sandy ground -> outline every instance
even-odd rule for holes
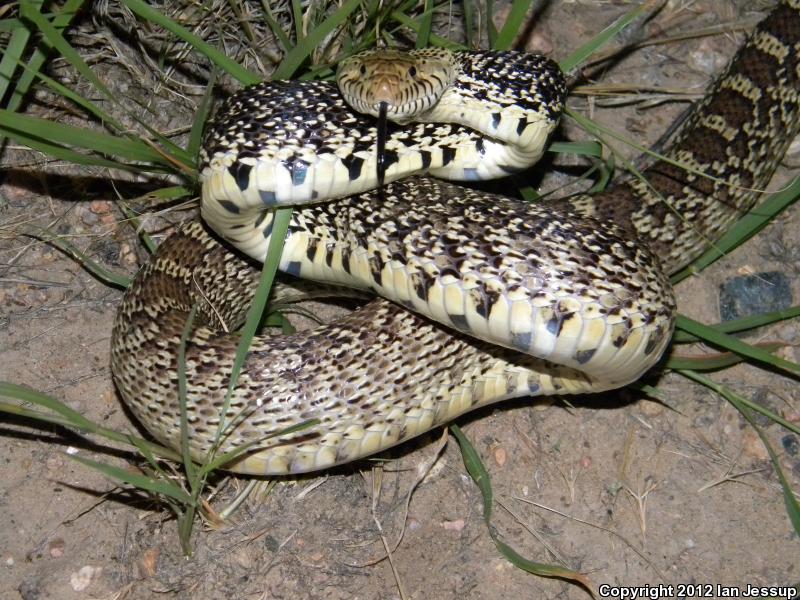
[[[0,530],[0,599],[157,598],[400,598],[399,581],[408,599],[586,598],[585,590],[560,580],[539,578],[516,569],[498,554],[483,523],[480,493],[467,475],[452,437],[424,480],[417,485],[417,471],[435,457],[440,430],[387,454],[378,495],[369,462],[295,480],[280,480],[268,493],[253,495],[222,527],[197,527],[193,558],[182,557],[172,514],[147,499],[68,459],[69,452],[126,466],[129,456],[62,430],[3,416],[0,420],[0,503],[4,516]],[[704,388],[673,374],[652,378],[666,396],[668,407],[625,391],[577,399],[573,405],[522,400],[482,410],[459,421],[490,470],[495,494],[495,523],[504,540],[533,561],[559,563],[586,574],[595,585],[721,584],[734,586],[792,584],[800,580],[797,538],[786,514],[777,477],[758,438],[729,404]],[[95,178],[44,177],[41,157],[16,155],[0,189],[0,378],[49,393],[102,425],[136,432],[114,390],[109,371],[109,334],[120,292],[93,280],[79,265],[44,244],[18,234],[27,223],[50,225],[108,267],[132,274],[143,254],[109,195]],[[719,321],[719,286],[734,276],[779,270],[789,278],[794,299],[800,297],[798,273],[800,209],[794,209],[719,264],[679,286],[681,312],[707,323]],[[637,49],[610,70],[605,80],[696,92],[703,89],[738,45],[739,36],[723,35]],[[531,43],[561,58],[630,7],[626,3],[553,2],[531,29]],[[794,380],[748,365],[715,374],[714,379],[794,420],[800,419],[800,394]],[[577,97],[572,103],[645,144],[655,141],[685,105],[679,103],[605,108]],[[670,4],[644,31],[650,37],[754,17],[739,3],[682,2]],[[798,439],[773,423],[762,422],[794,489],[800,489]],[[783,357],[800,361],[798,323],[789,321],[755,333],[747,340],[783,340]],[[246,481],[220,478],[211,501],[219,510]],[[385,554],[381,531],[392,551],[393,569]],[[773,190],[788,178],[785,172],[772,185]]]

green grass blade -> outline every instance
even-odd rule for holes
[[[113,479],[124,482],[146,491],[156,494],[167,496],[187,505],[194,505],[194,499],[180,487],[166,481],[156,479],[118,467],[110,465],[74,455],[67,455],[71,459],[96,470]]]
[[[689,370],[680,370],[679,373],[684,376],[703,385],[715,392],[728,399],[731,395],[735,396],[736,402],[752,410],[761,414],[782,426],[795,434],[800,435],[800,425],[787,420],[763,406],[733,392],[729,389],[723,386],[718,384],[704,375],[695,371]]]
[[[40,72],[34,72],[33,76],[39,79],[54,91],[82,108],[87,112],[114,130],[120,132],[124,131],[124,126],[120,123],[109,113],[101,109],[98,105],[55,80]],[[26,71],[30,71],[30,67],[23,65]]]
[[[612,153],[605,159],[599,158],[595,164],[599,170],[600,174],[597,181],[587,192],[589,194],[594,194],[606,190],[612,179],[615,171],[615,167],[616,163],[614,154]]]
[[[491,47],[496,50],[506,50],[510,49],[514,40],[525,24],[525,18],[528,11],[532,4],[532,0],[514,0],[511,5],[507,18],[502,28],[498,33]]]
[[[19,108],[25,95],[34,81],[35,75],[41,71],[47,57],[47,52],[41,48],[36,48],[32,53],[25,70],[17,80],[11,97],[5,108],[15,111]],[[55,13],[52,20],[52,25],[58,30],[64,29],[70,24],[84,4],[86,0],[68,0],[60,7],[54,7]]]
[[[581,155],[602,158],[602,146],[599,142],[593,141],[583,141],[579,142],[552,142],[546,150],[556,153],[563,153]]]
[[[151,452],[150,448],[146,445],[140,444],[138,439],[135,438],[131,440],[136,447],[154,471],[164,478],[168,478],[170,475],[162,468],[156,455]]]
[[[395,10],[390,13],[391,18],[406,27],[418,34],[422,25],[415,19],[398,10]],[[462,45],[435,34],[431,33],[429,37],[429,42],[433,45],[454,50],[462,50],[466,48]]]
[[[186,359],[186,346],[193,327],[197,310],[197,303],[191,308],[182,332],[178,349],[177,366],[178,388],[180,416],[180,447],[184,467],[186,471],[187,479],[194,489],[193,484],[196,480],[196,467],[192,459],[189,447],[188,413]]]
[[[157,246],[153,240],[140,226],[140,221],[137,214],[123,201],[119,201],[117,204],[124,214],[125,215],[125,219],[133,228],[142,243],[149,254],[153,254],[156,250]]]
[[[278,267],[292,212],[292,208],[280,208],[275,211],[272,233],[269,243],[261,277],[244,325],[235,357],[230,380],[220,416],[220,425],[217,432],[216,443],[218,444],[227,428],[225,418],[229,409],[232,395],[253,338],[261,321]]]
[[[736,187],[721,178],[713,176],[685,162],[660,154],[642,146],[625,136],[601,124],[592,121],[566,106],[563,113],[569,116],[588,132],[602,141],[605,134],[624,143],[646,155],[653,156],[658,160],[677,167],[688,173],[690,173],[722,185]],[[621,157],[622,163],[630,173],[651,190],[656,197],[680,219],[686,218],[678,211],[654,188],[650,184],[646,177],[637,169],[633,163]],[[705,244],[710,248],[718,248],[717,244],[707,237],[701,235]]]
[[[702,356],[686,356],[674,355],[670,356],[665,365],[666,368],[677,370],[691,370],[700,372],[720,370],[742,362],[746,359],[734,353],[728,352]],[[782,342],[762,342],[752,346],[760,348],[770,353],[772,353],[788,345]]]
[[[63,37],[56,27],[52,24],[29,2],[21,2],[21,12],[24,17],[34,23],[42,33],[47,44],[54,47],[66,59],[111,102],[117,103],[116,97],[102,82]],[[188,158],[181,148],[162,136],[143,121],[134,115],[131,115],[141,124],[166,148],[165,154],[173,159],[170,161],[163,160],[155,162],[173,162],[186,163]],[[150,146],[137,139],[126,140],[145,148],[150,148]],[[157,156],[161,157],[162,153],[151,150]]]
[[[119,288],[125,290],[130,284],[131,280],[126,276],[112,272],[91,259],[72,244],[44,229],[41,229],[37,232],[30,232],[26,234],[47,243],[57,248],[72,258],[77,262],[88,272],[102,282]]]
[[[318,425],[321,421],[318,419],[310,419],[286,428],[273,434],[267,435],[262,438],[249,442],[223,454],[214,457],[214,459],[201,466],[200,471],[203,476],[234,461],[248,452],[253,448],[266,440],[286,435]]]
[[[701,338],[706,342],[751,359],[783,371],[796,377],[800,370],[800,365],[773,355],[766,351],[743,342],[732,336],[726,334],[679,314],[676,321],[676,327]]]
[[[133,211],[126,202],[119,200],[118,205],[124,214],[127,222],[131,225],[148,252],[152,254],[156,251],[157,245],[152,238],[141,225],[139,217],[140,213]],[[159,202],[157,201],[167,200],[171,201],[192,196],[193,192],[184,186],[168,186],[149,192],[139,198],[143,199]]]
[[[198,107],[196,115],[192,125],[187,146],[187,152],[190,157],[194,158],[198,156],[202,141],[204,129],[210,112],[213,100],[214,85],[216,78],[216,72],[214,72],[206,87],[205,92]]]
[[[476,9],[473,0],[464,0],[463,5],[463,13],[466,43],[467,47],[474,47],[475,33],[475,19]]]
[[[497,29],[494,24],[494,4],[493,0],[486,0],[485,5],[486,21],[487,35],[489,42],[489,46],[494,49],[498,35]]]
[[[123,4],[140,17],[164,28],[192,46],[197,51],[204,55],[220,68],[243,84],[248,85],[261,81],[263,77],[246,69],[206,42],[170,18],[162,14],[142,0],[122,0]]]
[[[81,57],[64,38],[56,27],[41,14],[35,4],[29,0],[20,0],[20,13],[23,18],[33,23],[42,34],[45,42],[51,46],[77,70],[88,81],[104,94],[107,99],[114,101],[114,95],[93,72]]]
[[[15,18],[8,18],[6,19],[0,19],[0,33],[12,33],[16,30],[20,28],[24,28],[26,26],[22,20]]]
[[[561,69],[566,73],[568,73],[583,63],[593,54],[603,47],[620,32],[631,23],[642,15],[650,11],[654,2],[646,2],[627,13],[606,28],[568,56],[559,62]]]
[[[689,276],[699,272],[760,231],[765,226],[774,220],[777,215],[790,206],[800,198],[800,177],[797,177],[784,189],[772,194],[763,202],[751,210],[732,226],[713,246],[686,268],[672,276],[671,280],[674,285]]]
[[[295,45],[284,57],[279,66],[273,74],[272,79],[277,80],[291,78],[319,44],[332,32],[338,27],[344,24],[351,13],[359,7],[361,0],[346,0],[335,12],[327,16],[323,22],[316,27],[304,38]]]
[[[292,45],[291,41],[273,15],[269,2],[262,0],[262,8],[264,11],[263,18],[276,38],[283,51],[287,52],[291,49]]]
[[[180,460],[180,456],[172,450],[134,436],[97,425],[69,407],[55,399],[45,394],[24,386],[8,382],[0,382],[0,397],[10,398],[18,401],[37,405],[55,413],[61,420],[57,421],[53,419],[51,415],[29,411],[23,407],[16,407],[15,409],[6,411],[75,428],[80,431],[99,435],[113,441],[131,445],[145,444],[154,454],[173,460]],[[0,405],[6,409],[15,405]],[[136,444],[131,440],[136,440]]]
[[[700,169],[655,151],[636,142],[632,139],[623,134],[618,132],[611,128],[590,119],[567,106],[564,110],[564,114],[572,119],[587,132],[602,141],[604,135],[611,137],[638,151],[643,155],[647,155],[688,172],[711,181],[724,185],[731,185],[728,181],[720,177],[715,177]],[[623,163],[630,172],[643,182],[648,185],[647,179],[638,171],[630,161],[623,161]],[[605,145],[611,148],[610,144]]]
[[[155,200],[176,200],[182,198],[190,197],[194,192],[185,186],[177,185],[175,186],[167,186],[147,193],[145,197]]]
[[[523,557],[505,543],[501,541],[491,521],[493,501],[493,494],[490,477],[475,449],[457,425],[451,424],[450,429],[458,442],[466,469],[480,490],[483,500],[483,516],[491,537],[502,555],[518,568],[535,575],[560,578],[575,582],[583,586],[594,595],[593,587],[588,578],[581,574],[557,565],[550,565],[531,561]]]
[[[14,74],[25,53],[31,34],[30,30],[20,21],[19,26],[12,30],[3,53],[2,59],[0,59],[0,100],[4,99],[14,78]],[[42,2],[36,2],[40,6]]]
[[[30,137],[43,139],[51,143],[63,144],[92,151],[102,155],[108,155],[122,158],[128,161],[136,161],[167,164],[160,153],[156,152],[153,148],[141,141],[123,138],[98,131],[55,122],[45,119],[20,114],[0,108],[0,128],[6,130],[14,130],[19,131]]]
[[[425,0],[424,5],[424,11],[420,18],[420,27],[417,33],[417,38],[415,46],[418,49],[427,48],[430,42],[430,36],[432,28],[433,12],[433,0]]]
[[[784,310],[746,317],[709,326],[713,329],[722,333],[733,333],[740,332],[796,317],[800,315],[800,306],[796,306]],[[691,343],[700,341],[699,337],[690,334],[684,331],[676,331],[673,336],[672,343]]]
[[[295,30],[295,38],[300,44],[304,37],[303,32],[303,22],[304,14],[303,7],[300,0],[291,0],[291,4],[293,16],[293,22]]]
[[[60,145],[48,142],[39,138],[33,137],[14,129],[0,127],[0,137],[5,136],[18,142],[32,149],[40,152],[52,158],[80,165],[105,167],[106,168],[137,172],[145,171],[150,172],[164,172],[165,168],[149,166],[145,168],[140,165],[131,165],[95,156],[80,153]]]
[[[796,535],[800,536],[800,505],[781,467],[780,461],[768,439],[764,434],[762,430],[758,427],[747,409],[735,403],[736,406],[745,417],[760,437],[768,453],[782,488],[784,502],[788,516],[793,527]]]
[[[51,397],[24,386],[6,382],[0,382],[0,396],[12,398],[25,402],[35,404],[43,407],[56,413],[62,417],[72,426],[83,432],[97,432],[97,426],[82,415],[60,402]]]

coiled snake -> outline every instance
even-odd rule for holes
[[[561,110],[565,87],[558,68],[548,59],[521,53],[391,53],[373,66],[368,58],[342,64],[339,81],[349,101],[365,112],[383,109],[391,119],[382,152],[376,152],[376,118],[351,109],[334,84],[319,82],[269,82],[244,89],[225,102],[207,134],[202,157],[203,217],[220,235],[251,257],[263,259],[276,205],[312,201],[294,211],[280,266],[289,274],[371,290],[391,300],[376,299],[343,319],[306,333],[254,339],[225,420],[237,423],[222,441],[221,452],[262,439],[228,469],[262,475],[306,472],[358,459],[401,442],[479,406],[516,396],[586,393],[624,386],[655,364],[667,346],[673,327],[675,303],[666,274],[690,261],[752,205],[799,128],[800,4],[785,0],[757,28],[675,137],[665,155],[693,167],[693,173],[659,160],[644,171],[652,187],[624,179],[602,194],[545,204],[527,204],[413,174],[425,173],[461,180],[483,179],[521,168],[537,160]],[[169,237],[141,270],[124,297],[114,325],[111,367],[124,401],[157,440],[179,448],[178,349],[190,308],[196,304],[203,319],[190,333],[186,346],[189,449],[201,460],[214,444],[238,336],[228,331],[241,323],[258,276],[248,261],[219,242],[198,220]],[[316,426],[283,437],[264,437],[308,419],[320,419]],[[361,84],[369,69],[378,72],[371,87]],[[403,80],[425,93],[410,97]],[[411,103],[415,117],[394,108]],[[387,184],[376,191],[379,174]]]

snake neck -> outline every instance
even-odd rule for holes
[[[238,244],[242,231],[236,231],[257,221],[265,223],[264,211],[278,206],[315,203],[372,190],[379,185],[378,135],[375,118],[352,110],[334,84],[327,82],[279,82],[252,85],[226,100],[208,129],[200,159],[203,216],[231,243]],[[462,71],[435,109],[438,122],[418,122],[404,126],[394,125],[388,130],[381,168],[386,184],[411,175],[429,173],[446,179],[468,181],[497,178],[532,165],[541,155],[562,111],[565,92],[564,78],[556,64],[545,57],[524,53],[503,53],[497,58],[488,53],[459,53]],[[515,76],[511,90],[501,91],[499,78]],[[238,247],[252,256],[250,244]]]

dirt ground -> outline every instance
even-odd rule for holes
[[[428,599],[587,598],[585,590],[560,580],[536,577],[515,568],[498,554],[483,522],[480,492],[466,473],[454,438],[418,486],[416,472],[434,458],[441,430],[387,454],[378,495],[369,462],[311,476],[278,481],[268,492],[252,495],[222,527],[197,527],[194,557],[184,558],[170,512],[69,459],[70,453],[127,466],[129,456],[64,431],[0,415],[0,507],[0,599],[299,598],[401,598]],[[480,411],[458,421],[490,470],[495,496],[495,524],[503,539],[528,559],[564,565],[586,574],[596,586],[679,584],[788,585],[800,581],[800,543],[787,517],[778,480],[760,440],[735,409],[709,390],[674,374],[652,377],[667,398],[668,407],[626,391],[574,399],[572,408],[557,402],[519,400]],[[15,151],[4,158],[5,173],[0,190],[0,380],[27,385],[53,396],[102,425],[137,432],[116,395],[109,372],[109,336],[120,292],[96,281],[75,262],[42,243],[19,235],[26,224],[49,225],[108,267],[132,274],[143,254],[121,218],[113,193],[98,196],[100,174],[43,176],[44,158]],[[800,296],[800,209],[794,208],[729,257],[678,287],[681,312],[706,323],[719,322],[719,288],[732,277],[779,270],[789,279],[795,304]],[[738,46],[741,36],[726,34],[638,48],[601,77],[606,81],[699,94]],[[531,28],[529,44],[560,59],[631,7],[627,2],[551,1]],[[752,23],[758,15],[746,2],[672,2],[639,33],[650,39],[722,23]],[[679,102],[604,107],[600,100],[574,96],[571,105],[647,144],[654,142],[686,105]],[[795,421],[800,421],[800,393],[794,380],[750,366],[740,366],[712,375],[715,380]],[[795,490],[800,489],[798,438],[773,423],[761,421]],[[749,336],[750,341],[781,340],[785,359],[800,361],[800,321],[787,321]],[[220,510],[247,481],[221,477],[210,502]],[[775,178],[771,190],[788,180],[788,170]],[[392,564],[387,560],[381,533],[392,551]],[[543,185],[555,186],[561,179],[550,175]],[[797,152],[787,160],[797,169]]]

